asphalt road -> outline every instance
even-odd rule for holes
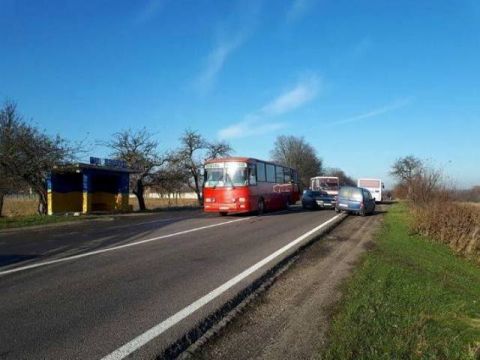
[[[319,241],[314,243],[296,257],[295,263],[279,276],[269,289],[258,296],[236,317],[224,328],[219,331],[192,355],[194,360],[276,360],[321,359],[320,355],[328,340],[327,335],[332,316],[332,311],[342,299],[345,280],[350,277],[363,253],[374,247],[375,235],[378,231],[383,218],[382,212],[387,210],[386,205],[379,205],[375,215],[365,217],[355,216],[349,217]]]
[[[240,216],[223,218],[192,211],[123,218],[110,221],[84,223],[39,230],[0,233],[0,359],[99,359],[113,352],[153,327],[169,321],[169,327],[130,355],[134,358],[154,358],[167,346],[257,278],[280,259],[275,258],[197,309],[189,306],[298,237],[335,216],[333,211],[304,212],[294,208],[287,212],[273,213],[259,217]],[[178,312],[185,308],[192,310],[182,319]],[[138,346],[138,342],[131,345],[135,350]]]

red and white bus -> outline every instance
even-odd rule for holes
[[[297,173],[294,169],[269,162],[245,157],[231,157],[206,161],[204,168],[204,181],[203,188],[204,212],[217,212],[222,215],[234,213],[244,213],[256,211],[260,213],[269,210],[285,209],[288,204],[296,203],[300,198]]]

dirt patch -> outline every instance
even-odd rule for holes
[[[329,234],[300,255],[296,263],[277,280],[270,289],[256,300],[215,338],[205,344],[192,358],[199,359],[309,359],[315,357],[324,343],[329,319],[329,310],[341,297],[339,286],[352,271],[361,254],[373,246],[372,235],[382,220],[382,214],[363,218],[352,216],[347,219]]]

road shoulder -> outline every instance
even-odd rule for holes
[[[280,276],[270,289],[260,296],[247,307],[242,315],[234,319],[223,331],[193,354],[194,359],[250,359],[254,358],[269,359],[308,359],[317,355],[324,342],[329,320],[329,309],[340,299],[341,293],[339,286],[351,273],[361,254],[372,246],[373,234],[380,224],[383,215],[379,214],[365,218],[349,217],[329,234],[300,254],[298,259],[292,267]]]

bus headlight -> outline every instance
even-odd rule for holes
[[[243,197],[239,197],[238,200],[240,203],[245,203],[246,201],[247,200]]]
[[[207,203],[211,203],[215,202],[215,198],[211,198],[207,197],[206,199],[205,197],[205,202]]]

